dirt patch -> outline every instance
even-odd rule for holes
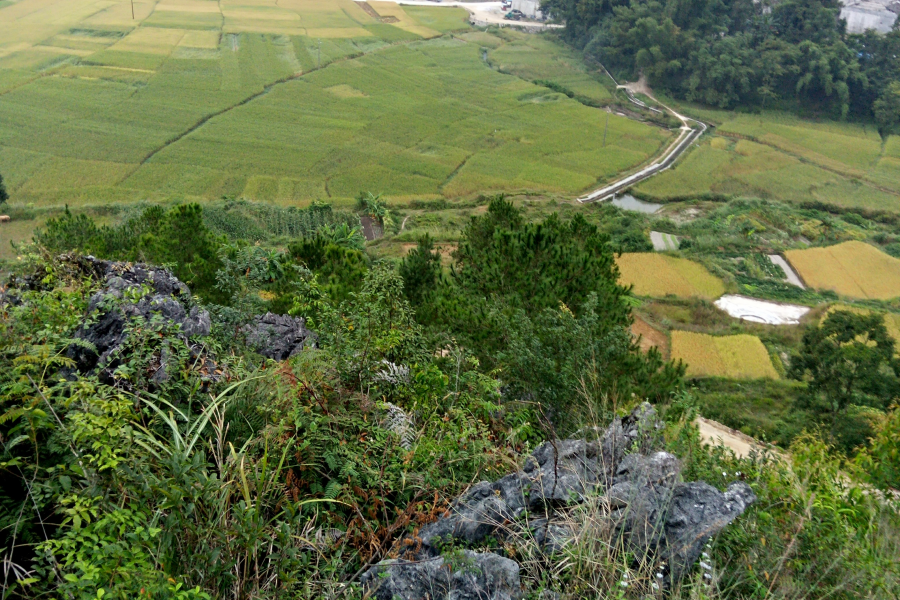
[[[400,22],[397,17],[391,16],[383,17],[377,13],[373,7],[367,2],[357,2],[360,8],[370,16],[382,23],[388,23],[386,24],[396,23]]]
[[[702,441],[706,444],[714,446],[720,445],[730,449],[739,457],[746,458],[754,448],[760,453],[765,449],[763,445],[753,438],[749,436],[715,421],[699,417],[696,421]]]
[[[436,244],[433,250],[437,251],[440,256],[442,266],[449,266],[452,262],[452,253],[457,249],[457,244]],[[401,243],[401,255],[404,256],[417,247],[418,243]]]
[[[700,217],[703,211],[698,208],[691,207],[683,210],[673,212],[666,215],[672,221],[679,225],[689,223]]]
[[[634,322],[631,327],[631,332],[634,337],[640,337],[639,346],[643,352],[647,352],[654,347],[658,348],[664,358],[668,360],[670,351],[668,337],[666,333],[655,328],[639,316],[634,316]]]

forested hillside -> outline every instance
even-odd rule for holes
[[[882,36],[869,31],[864,35],[848,35],[839,16],[841,5],[837,0],[787,0],[779,2],[757,2],[750,0],[714,0],[694,2],[679,0],[602,1],[584,0],[545,0],[541,6],[566,23],[565,35],[569,41],[584,49],[584,53],[631,79],[645,73],[651,84],[666,89],[677,97],[722,108],[784,108],[838,118],[874,119],[885,136],[900,124],[900,30]]]

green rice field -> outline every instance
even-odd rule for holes
[[[895,135],[884,142],[873,126],[847,123],[806,121],[795,116],[778,113],[748,115],[718,111],[688,110],[693,114],[717,124],[713,134],[707,137],[675,167],[638,185],[636,190],[646,197],[662,199],[704,194],[733,195],[802,202],[817,201],[844,207],[878,210],[900,210],[900,140]]]
[[[228,195],[287,204],[305,203],[315,199],[348,199],[367,189],[394,198],[453,198],[498,190],[577,194],[649,159],[671,138],[667,130],[614,116],[603,147],[603,113],[530,81],[555,73],[564,84],[599,99],[608,92],[567,49],[539,36],[496,35],[470,30],[464,9],[402,6],[389,2],[358,3],[351,0],[262,0],[258,1],[172,0],[134,3],[134,21],[130,2],[86,0],[20,0],[0,7],[0,167],[14,202],[45,206],[174,199],[210,199]],[[506,67],[502,71],[484,58],[482,48],[489,48]]]

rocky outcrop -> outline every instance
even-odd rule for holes
[[[698,560],[705,544],[744,511],[756,498],[749,486],[743,482],[732,483],[724,493],[704,482],[679,482],[681,466],[677,458],[667,452],[657,452],[650,455],[631,454],[625,457],[619,465],[614,483],[605,496],[617,537],[638,562],[648,561],[658,563],[666,585],[679,580]]]
[[[369,571],[363,581],[380,598],[417,600],[416,590],[430,588],[433,576],[447,577],[442,571],[435,571],[426,565],[439,564],[445,548],[484,543],[488,538],[516,540],[524,536],[510,534],[530,531],[529,537],[548,556],[579,539],[582,532],[564,515],[565,509],[594,498],[601,518],[609,521],[612,546],[626,550],[637,564],[654,564],[665,586],[677,581],[697,562],[705,543],[743,512],[756,498],[745,482],[735,482],[723,493],[703,482],[682,483],[680,461],[669,453],[657,451],[661,426],[651,405],[645,403],[626,418],[616,419],[604,432],[592,431],[583,439],[557,440],[541,444],[527,460],[524,469],[495,481],[478,483],[456,500],[443,518],[422,528],[414,546],[403,547],[400,552],[415,561],[385,561]],[[481,576],[456,582],[470,587],[450,592],[442,583],[433,589],[443,590],[428,597],[435,600],[476,597],[515,597],[515,589],[505,596],[478,586],[487,581],[518,581],[518,566],[515,577],[506,577],[510,566],[503,562],[503,575],[491,570],[500,563],[490,560],[491,552],[470,557],[481,567]]]
[[[101,287],[90,299],[84,324],[75,332],[74,337],[88,343],[72,345],[68,354],[75,362],[77,370],[82,373],[97,371],[102,380],[112,380],[114,371],[126,358],[126,346],[132,327],[146,327],[151,324],[158,324],[185,342],[194,358],[200,360],[200,368],[212,371],[214,367],[202,353],[201,348],[191,342],[191,338],[208,335],[212,326],[208,312],[193,305],[189,289],[168,270],[147,265],[98,260],[91,257],[81,257],[82,269],[102,282]],[[167,372],[169,354],[164,345],[158,356],[150,378],[157,383],[164,381],[171,375]]]
[[[373,591],[373,597],[377,600],[417,599],[480,600],[511,600],[520,594],[519,566],[515,562],[492,553],[479,553],[468,551],[462,551],[447,557],[439,556],[417,561],[396,560],[383,562],[366,572],[362,578],[363,585]]]
[[[297,354],[305,348],[314,347],[317,342],[317,335],[305,327],[305,319],[270,313],[257,317],[249,324],[243,328],[247,343],[250,347],[263,356],[279,361],[285,360]]]

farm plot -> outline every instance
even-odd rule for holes
[[[806,121],[795,116],[776,112],[748,115],[692,107],[685,110],[718,125],[714,135],[710,137],[673,169],[640,184],[637,189],[642,193],[659,199],[674,198],[707,193],[744,196],[802,202],[815,201],[841,206],[893,211],[900,210],[900,138],[893,136],[882,145],[881,137],[872,126],[846,123]]]
[[[807,285],[814,288],[831,290],[841,295],[853,298],[886,300],[900,296],[900,259],[889,256],[869,244],[857,241],[851,241],[829,247],[786,251],[785,256]]]
[[[726,291],[723,282],[714,276],[703,266],[690,260],[652,253],[624,253],[616,260],[620,273],[619,283],[633,286],[633,292],[638,296],[661,297],[670,295],[681,297],[696,297],[714,299],[722,295]]]
[[[577,53],[569,49],[561,49],[558,45],[546,38],[510,30],[497,33],[503,43],[494,43],[482,41],[483,45],[493,49],[488,52],[489,61],[498,69],[530,81],[545,81],[554,83],[576,95],[597,103],[602,103],[612,99],[612,94],[600,81],[609,81],[605,74],[592,74]]]
[[[405,6],[372,0],[372,16],[352,0],[166,0],[136,3],[134,21],[127,2],[104,3],[98,13],[96,0],[24,0],[0,9],[0,166],[15,201],[44,205],[172,197],[211,199],[225,194],[290,204],[328,197],[340,202],[368,189],[396,198],[456,197],[492,191],[530,191],[575,194],[648,159],[671,137],[667,131],[614,116],[603,148],[600,113],[554,91],[493,70],[482,58],[483,37],[506,45],[504,39],[479,31],[428,41],[444,32],[468,28],[463,9]],[[551,72],[572,74],[600,96],[605,91],[565,47],[531,35],[527,54]]]
[[[493,190],[539,190],[574,193],[594,184],[599,178],[644,161],[665,141],[667,132],[622,118],[611,119],[605,148],[601,144],[603,123],[593,117],[595,111],[556,93],[544,103],[531,100],[547,90],[483,67],[476,45],[446,39],[390,48],[316,72],[272,89],[266,96],[213,119],[202,128],[157,154],[124,183],[128,187],[152,189],[186,170],[200,168],[220,174],[237,173],[249,175],[242,195],[259,200],[290,202],[312,197],[349,198],[366,189],[382,191],[393,197],[458,196]]]
[[[779,375],[772,363],[766,348],[758,337],[750,335],[715,336],[684,331],[671,331],[671,359],[683,361],[687,367],[686,376],[691,377],[721,377],[737,379],[779,379]]]

